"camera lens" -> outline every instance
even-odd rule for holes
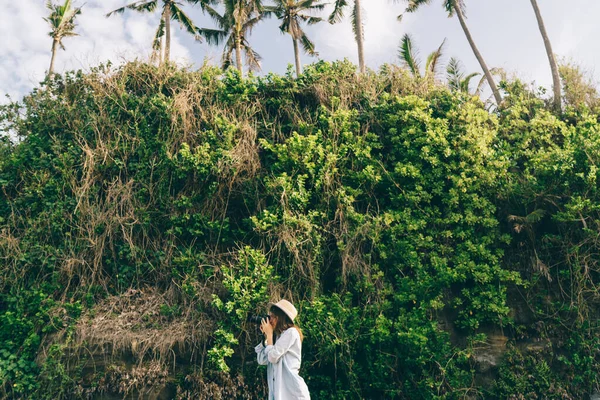
[[[264,319],[268,321],[270,319],[269,315],[249,315],[247,319],[247,322],[249,322],[257,324],[261,324],[262,319]]]

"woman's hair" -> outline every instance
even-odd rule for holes
[[[270,311],[273,314],[277,317],[277,323],[274,329],[274,332],[279,335],[284,331],[290,328],[295,328],[298,332],[300,336],[300,340],[303,341],[303,334],[301,329],[296,325],[293,322],[279,307],[275,306],[271,306]]]

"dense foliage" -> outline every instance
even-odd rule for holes
[[[289,75],[241,78],[237,71],[206,68],[194,72],[135,63],[52,77],[22,101],[0,108],[0,127],[18,141],[2,138],[0,151],[0,396],[15,398],[78,398],[111,391],[125,395],[141,387],[123,383],[125,374],[116,364],[90,374],[81,333],[108,300],[151,290],[164,294],[158,312],[132,325],[129,330],[193,327],[185,350],[172,349],[173,359],[151,346],[136,370],[147,386],[160,379],[180,398],[252,398],[265,393],[264,370],[252,362],[257,329],[246,321],[247,314],[263,312],[267,301],[285,297],[297,303],[305,336],[302,372],[315,399],[581,398],[599,386],[597,288],[600,254],[600,194],[597,188],[600,142],[598,113],[584,101],[567,107],[563,115],[554,115],[541,97],[518,82],[505,84],[506,102],[491,113],[478,98],[410,78],[404,70],[385,66],[380,72],[357,76],[351,63],[313,64],[297,79]],[[484,371],[482,357],[493,351],[490,337],[505,337],[498,363]]]

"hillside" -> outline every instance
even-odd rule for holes
[[[256,364],[253,346],[260,340],[256,327],[245,321],[248,314],[264,313],[267,302],[284,297],[296,303],[304,336],[302,373],[315,399],[583,399],[599,388],[598,290],[600,253],[600,133],[597,97],[581,99],[565,77],[565,111],[557,115],[540,95],[519,82],[503,82],[504,102],[492,110],[477,97],[454,91],[391,66],[359,76],[351,63],[319,63],[309,66],[297,80],[292,74],[242,78],[237,71],[206,67],[195,71],[137,63],[52,76],[20,102],[0,107],[0,129],[20,140],[0,139],[0,397],[45,399],[108,398],[265,398],[266,372]]]

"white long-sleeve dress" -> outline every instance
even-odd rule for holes
[[[307,386],[302,377],[299,376],[299,370],[301,362],[301,342],[299,332],[294,328],[288,328],[279,336],[274,345],[268,345],[265,347],[262,342],[254,348],[257,354],[257,360],[260,365],[267,365],[267,375],[269,391],[269,400],[310,400],[310,395]]]

